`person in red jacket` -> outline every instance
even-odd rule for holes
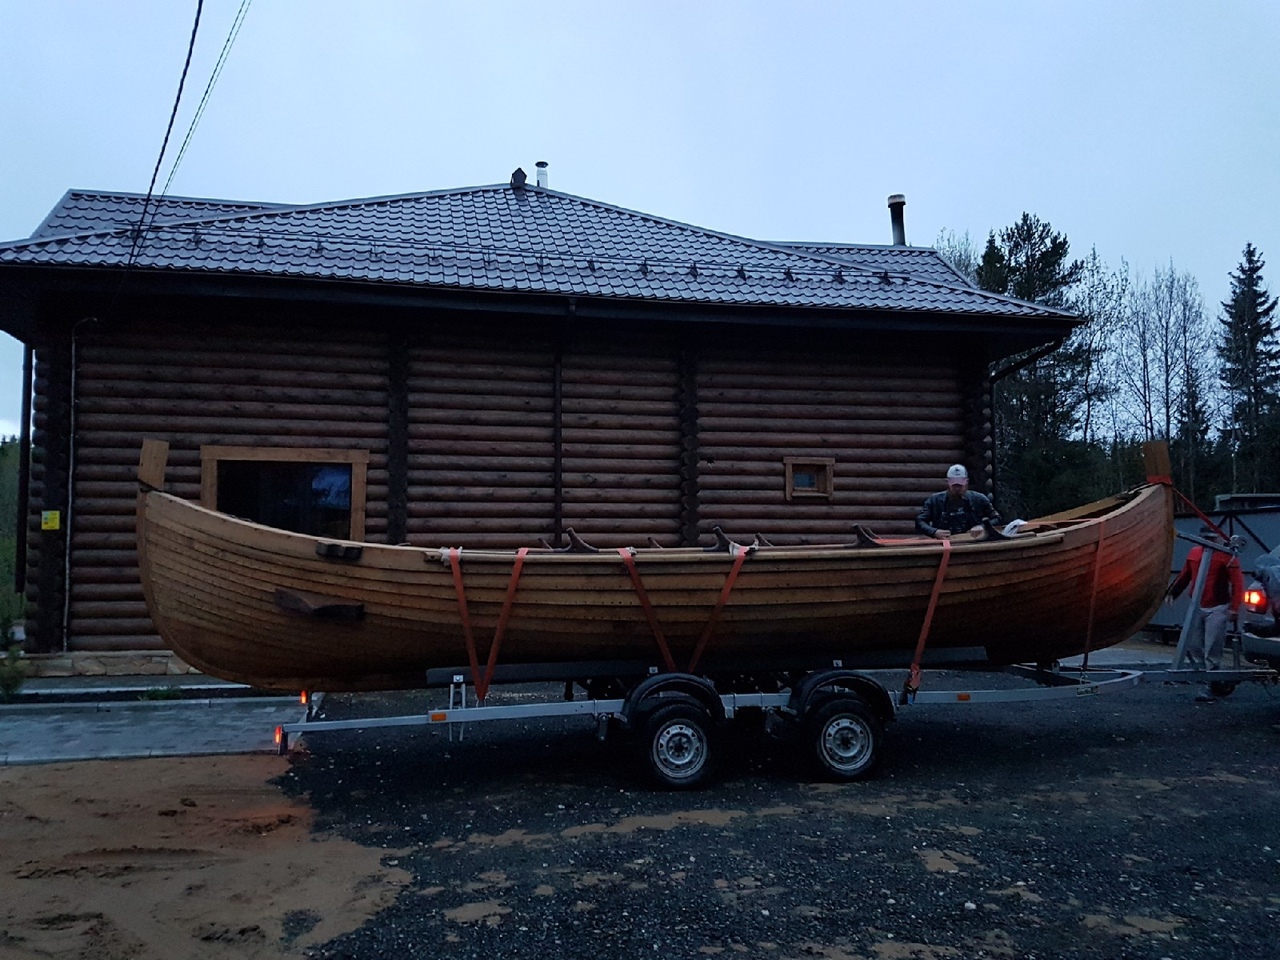
[[[1193,619],[1185,653],[1193,668],[1215,670],[1220,666],[1227,627],[1237,612],[1245,590],[1239,560],[1234,554],[1212,549],[1208,570],[1197,614]],[[1167,591],[1167,598],[1171,600],[1196,581],[1205,548],[1196,545],[1190,551],[1182,569]],[[1204,539],[1222,544],[1222,537],[1212,527],[1203,527],[1199,534]],[[1211,689],[1207,689],[1197,700],[1214,700]]]

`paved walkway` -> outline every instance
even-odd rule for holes
[[[248,696],[249,689],[202,677],[74,678],[29,680],[16,703],[0,705],[0,765],[120,758],[275,752],[274,731],[278,724],[302,720],[305,710],[294,697]],[[155,695],[163,687],[167,696],[180,696],[184,699],[138,699]]]

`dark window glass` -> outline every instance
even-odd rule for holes
[[[818,488],[818,476],[816,471],[804,470],[794,470],[792,478],[793,489],[797,490],[816,491]]]
[[[350,538],[352,467],[348,464],[225,460],[218,463],[217,494],[219,511],[274,527],[300,533],[342,539]]]

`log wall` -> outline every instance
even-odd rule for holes
[[[877,532],[895,534],[914,531],[914,518],[926,496],[943,488],[946,466],[965,457],[962,390],[957,368],[904,362],[902,358],[847,355],[847,359],[816,354],[747,352],[730,349],[708,349],[700,360],[697,380],[701,543],[712,543],[711,529],[716,523],[737,540],[759,533],[779,545],[846,538],[853,523],[864,523]],[[786,499],[784,457],[835,458],[831,498]]]
[[[203,444],[368,449],[366,537],[383,540],[386,528],[386,349],[377,336],[334,333],[325,337],[222,326],[215,332],[151,325],[148,330],[85,331],[77,345],[75,503],[71,544],[73,569],[68,647],[73,650],[147,649],[161,646],[146,610],[138,577],[135,540],[136,472],[142,438],[155,437],[171,443],[167,490],[195,502],[200,498],[200,448]]]
[[[549,343],[531,343],[519,349],[490,348],[472,338],[438,338],[411,347],[408,377],[408,542],[425,547],[460,546],[502,548],[537,545],[538,538],[554,538],[554,406],[556,351]]]
[[[578,346],[565,352],[562,363],[563,483],[563,523],[598,547],[645,545],[650,538],[664,546],[680,545],[680,483],[679,366],[677,356],[647,354],[635,347],[609,349],[602,344],[592,347]]]

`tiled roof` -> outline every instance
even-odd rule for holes
[[[794,245],[765,243],[711,231],[542,188],[499,185],[317,205],[283,207],[194,200],[167,200],[133,255],[133,269],[325,279],[413,286],[690,303],[937,313],[1070,321],[1070,314],[973,289],[953,274],[947,279],[914,248],[815,246],[812,251]],[[130,260],[135,236],[128,213],[139,211],[139,198],[116,195],[69,194],[32,239],[0,244],[0,263],[70,267],[122,267]],[[93,224],[82,233],[56,235],[79,224]]]
[[[136,226],[146,197],[142,194],[78,191],[72,190],[67,192],[32,235],[31,239],[101,232]],[[272,209],[281,209],[284,205],[165,196],[152,199],[148,205],[147,220],[154,222],[191,220],[196,218]]]
[[[934,248],[837,243],[784,242],[777,245],[824,257],[837,259],[875,271],[887,270],[892,273],[902,273],[916,278],[954,285],[972,286],[968,279],[958,272]]]

